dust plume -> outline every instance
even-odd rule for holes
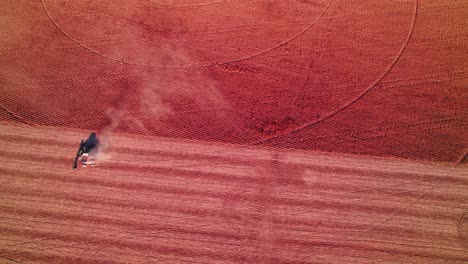
[[[184,122],[179,119],[181,113],[201,112],[205,111],[210,113],[209,119],[226,119],[226,111],[221,110],[231,109],[218,84],[207,69],[179,69],[169,68],[139,67],[125,64],[128,74],[115,86],[107,89],[117,89],[115,103],[107,108],[105,114],[109,122],[102,130],[100,136],[102,147],[99,155],[105,157],[111,143],[111,137],[113,133],[121,131],[143,135],[155,135],[159,131],[169,134],[177,130],[174,124]],[[179,63],[190,64],[190,58],[181,46],[172,45],[159,49],[162,54],[158,57],[165,57],[164,62],[168,65],[173,65]],[[151,65],[152,61],[148,61],[146,65]]]

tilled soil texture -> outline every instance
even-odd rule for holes
[[[175,138],[248,145],[267,145],[277,148],[298,149],[451,162],[455,162],[468,145],[467,125],[468,93],[466,78],[468,3],[460,0],[446,1],[437,0],[363,1],[312,0],[192,1],[158,0],[110,1],[20,0],[4,2],[0,8],[0,51],[0,120],[30,124]]]
[[[309,263],[468,263],[468,220],[468,168],[465,163],[433,163],[299,151],[283,151],[263,148],[135,136],[114,135],[107,140],[106,147],[95,167],[72,171],[73,157],[80,139],[87,136],[86,131],[68,129],[32,128],[28,126],[0,123],[0,142],[3,147],[0,153],[0,263]]]

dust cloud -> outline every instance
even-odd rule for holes
[[[131,127],[131,131],[143,135],[154,135],[157,130],[171,131],[171,125],[176,122],[181,113],[194,111],[195,112],[209,111],[213,114],[209,118],[224,119],[228,118],[226,112],[221,110],[231,108],[216,80],[212,77],[207,69],[180,69],[157,67],[128,65],[126,66],[130,81],[126,81],[124,86],[109,87],[108,89],[123,89],[123,92],[118,92],[119,97],[114,105],[109,107],[104,111],[109,123],[101,130],[100,137],[102,148],[99,155],[100,159],[110,158],[109,150],[112,134],[118,132],[121,126]],[[165,65],[184,64],[195,64],[194,60],[190,59],[182,46],[174,43],[160,49],[160,54],[157,59],[160,64],[163,57]],[[154,65],[150,57],[144,65]]]

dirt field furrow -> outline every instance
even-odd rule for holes
[[[461,264],[468,263],[468,64],[468,2],[464,0],[383,0],[359,1],[313,0],[37,0],[4,1],[0,6],[0,213],[0,264],[22,263],[67,264],[225,263],[294,264],[344,263],[369,264]],[[74,156],[83,151],[95,159],[95,166],[83,166]],[[91,150],[93,136],[84,142],[92,132],[96,133],[100,146]]]
[[[66,142],[76,142],[83,133],[70,130],[53,139],[51,148],[43,137],[44,133],[55,134],[54,129],[3,125],[0,134],[6,135],[0,142],[8,147],[2,152],[0,205],[0,258],[8,262],[45,263],[47,259],[61,263],[149,263],[153,262],[242,263],[248,262],[279,263],[324,263],[340,256],[339,260],[367,263],[366,258],[382,258],[386,264],[401,259],[415,262],[460,263],[466,260],[463,244],[463,223],[458,221],[468,205],[464,186],[466,171],[462,165],[451,171],[456,164],[423,162],[378,158],[365,159],[355,156],[255,148],[250,150],[233,145],[211,144],[201,148],[207,143],[122,135],[113,135],[109,140],[108,159],[100,161],[95,167],[72,171],[70,164],[75,146]]]

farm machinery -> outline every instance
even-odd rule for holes
[[[91,133],[87,140],[81,140],[80,145],[76,154],[73,166],[73,169],[76,170],[81,167],[94,166],[95,164],[95,155],[97,154],[99,147],[99,141],[97,137],[96,133]]]

